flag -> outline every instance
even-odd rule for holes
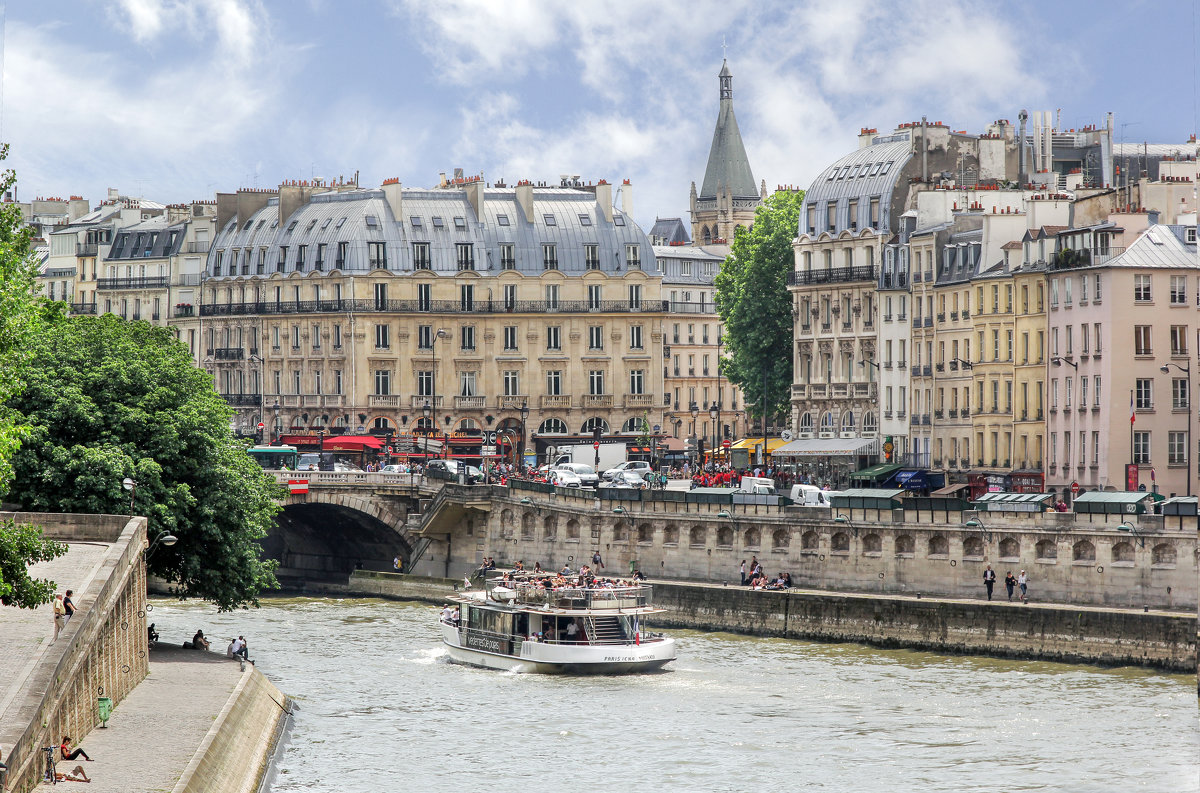
[[[1130,417],[1131,426],[1135,423],[1136,417],[1134,395],[1131,391]]]

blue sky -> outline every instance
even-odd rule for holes
[[[657,216],[686,216],[690,181],[701,182],[717,110],[717,79],[724,38],[734,76],[735,107],[756,179],[805,186],[827,163],[854,148],[859,127],[887,129],[922,116],[977,133],[993,118],[1016,119],[1018,109],[1061,110],[1064,128],[1103,122],[1105,111],[1116,112],[1118,139],[1181,143],[1196,127],[1196,20],[1193,5],[1182,0],[1107,2],[814,0],[810,2],[667,0],[661,2],[501,0],[94,0],[8,0],[5,17],[2,138],[12,144],[10,163],[17,171],[20,197],[78,194],[98,202],[107,187],[167,202],[186,201],[245,186],[271,187],[281,180],[359,174],[365,186],[396,176],[407,186],[428,186],[457,166],[488,178],[556,180],[561,173],[633,182],[635,215],[645,226]]]

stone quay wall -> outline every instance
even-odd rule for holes
[[[1198,601],[1197,530],[1194,517],[1165,525],[1162,515],[1127,516],[1138,532],[1119,531],[1122,515],[889,510],[831,510],[827,508],[598,499],[592,492],[566,487],[542,494],[492,487],[487,510],[470,510],[463,519],[425,534],[433,541],[414,573],[460,577],[474,569],[485,554],[506,565],[522,559],[528,569],[536,562],[555,569],[568,562],[576,569],[599,550],[609,572],[626,574],[634,563],[651,578],[739,584],[739,565],[757,555],[767,573],[790,572],[795,586],[841,591],[983,598],[983,572],[989,563],[997,573],[996,596],[1004,598],[1004,573],[1027,571],[1031,600],[1086,605],[1195,609]],[[982,529],[963,525],[976,518]]]
[[[18,702],[5,713],[5,724],[0,725],[0,742],[10,751],[4,759],[9,768],[8,790],[24,793],[36,786],[44,770],[39,746],[58,745],[64,734],[80,739],[99,723],[97,697],[110,697],[115,707],[146,676],[148,669],[146,622],[146,570],[143,552],[146,547],[146,518],[122,516],[73,514],[0,513],[0,519],[41,526],[46,537],[66,543],[101,542],[111,545],[90,585],[77,596],[77,611],[60,636],[32,670]]]
[[[653,604],[664,610],[649,619],[652,628],[679,628],[806,640],[855,643],[938,652],[1104,665],[1134,665],[1180,672],[1196,671],[1196,617],[1185,613],[1146,613],[1138,610],[1034,604],[993,603],[910,596],[852,594],[806,591],[751,591],[743,587],[654,581]],[[372,596],[440,604],[463,584],[461,580],[356,570],[346,585],[324,585],[326,594],[342,596]]]

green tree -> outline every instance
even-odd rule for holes
[[[790,388],[793,376],[792,355],[793,323],[791,298],[787,290],[787,276],[795,268],[792,241],[797,234],[799,214],[804,197],[803,191],[777,191],[757,209],[752,228],[737,228],[730,252],[716,277],[716,307],[725,327],[724,345],[729,354],[720,362],[721,372],[742,390],[747,408],[754,414],[761,416],[765,376],[768,415],[787,411],[790,401]]]
[[[258,540],[264,537],[280,507],[273,501],[280,491],[230,434],[230,410],[213,388],[210,375],[195,367],[188,351],[168,330],[111,316],[69,318],[47,310],[41,331],[30,341],[30,359],[24,392],[10,400],[10,406],[23,415],[29,426],[28,437],[14,459],[15,477],[11,496],[29,510],[53,512],[122,513],[130,509],[129,494],[121,488],[124,477],[135,479],[133,513],[149,517],[151,538],[165,532],[179,538],[175,546],[156,546],[148,559],[151,572],[178,585],[181,596],[205,598],[224,610],[253,602],[264,589],[276,586],[273,561],[261,560]]]
[[[45,538],[38,526],[16,524],[12,519],[0,522],[0,604],[7,606],[14,605],[20,608],[35,608],[52,600],[55,592],[55,583],[47,579],[34,579],[29,575],[28,566],[32,563],[51,560],[66,553],[68,546]]]

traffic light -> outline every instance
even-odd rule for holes
[[[704,450],[704,439],[698,437],[696,443],[697,453],[698,461],[703,462]]]
[[[593,429],[593,439],[594,443],[599,443],[602,437],[602,433],[601,428],[597,427]]]

